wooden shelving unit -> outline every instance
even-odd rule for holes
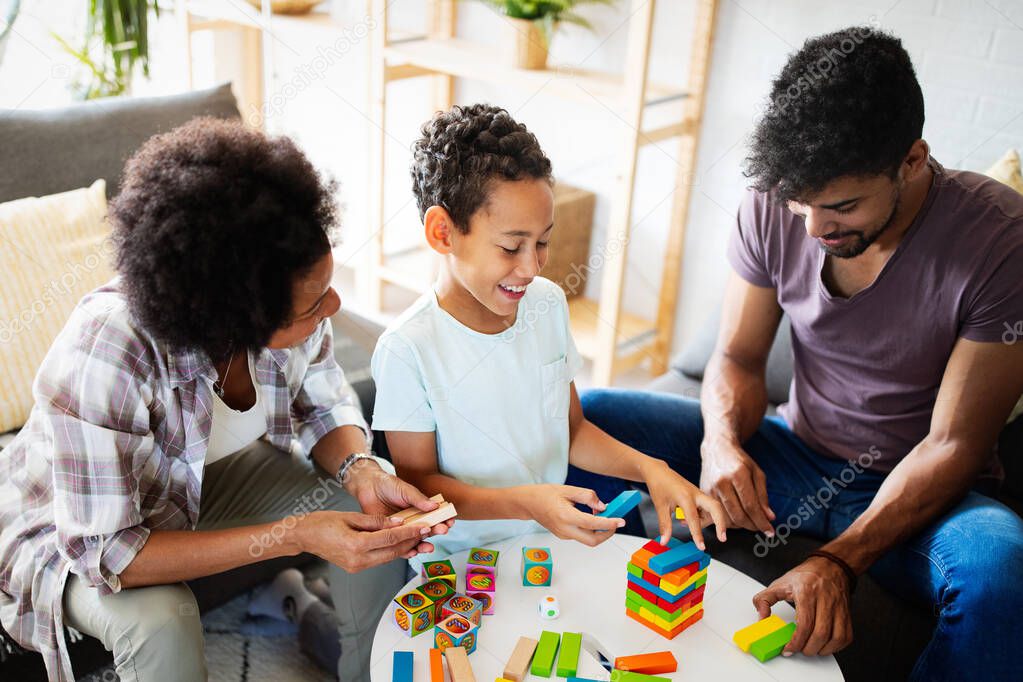
[[[570,300],[573,334],[581,355],[593,361],[593,384],[607,386],[618,373],[649,361],[653,375],[666,371],[672,338],[692,177],[695,166],[717,7],[717,0],[691,0],[696,15],[688,77],[685,88],[662,87],[648,82],[649,57],[656,1],[633,0],[627,10],[629,16],[627,57],[621,75],[557,67],[536,71],[509,66],[494,47],[455,37],[455,3],[451,0],[431,0],[430,24],[424,38],[389,40],[387,0],[368,0],[368,10],[378,23],[371,37],[370,56],[371,165],[370,256],[361,277],[369,306],[380,311],[384,285],[390,284],[421,291],[430,285],[436,266],[430,255],[418,249],[391,255],[384,255],[384,147],[388,83],[410,78],[429,77],[437,79],[433,109],[448,109],[452,104],[452,78],[464,78],[500,84],[504,87],[535,91],[557,78],[557,87],[548,90],[584,105],[594,106],[594,98],[624,109],[628,132],[619,139],[620,163],[607,234],[623,246],[604,253],[599,301],[581,297]],[[656,319],[647,319],[624,312],[621,304],[630,231],[638,152],[643,145],[678,138],[678,165]],[[645,114],[653,107],[680,101],[682,113],[665,125],[645,129]]]

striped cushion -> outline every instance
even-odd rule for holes
[[[0,433],[21,427],[27,419],[32,403],[31,387],[37,370],[53,340],[62,328],[80,297],[112,278],[113,249],[105,220],[106,210],[105,181],[99,180],[88,187],[39,198],[31,197],[0,204],[0,240],[4,245],[0,250],[0,368]]]

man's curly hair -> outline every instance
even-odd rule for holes
[[[267,344],[275,331],[287,325],[292,315],[293,283],[329,252],[339,213],[334,198],[337,183],[323,180],[294,142],[286,137],[268,137],[239,123],[201,117],[164,134],[151,137],[127,163],[121,189],[108,209],[117,250],[116,264],[131,313],[146,331],[173,348],[205,351],[215,362],[241,348],[259,349]]]
[[[924,119],[924,99],[910,59],[898,38],[865,25],[846,29],[807,40],[799,51],[792,55],[773,84],[768,104],[754,131],[744,173],[758,191],[772,191],[777,199],[786,200],[814,195],[839,176],[894,175],[913,142],[921,138]]]
[[[551,162],[542,150],[535,136],[523,125],[515,121],[505,109],[486,104],[475,104],[467,106],[455,106],[448,111],[439,113],[421,127],[421,136],[414,144],[411,174],[421,220],[430,207],[436,205],[446,208],[460,233],[468,233],[469,218],[486,203],[493,179],[518,180],[530,178],[552,181]]]

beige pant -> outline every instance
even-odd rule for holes
[[[207,679],[202,626],[194,596],[184,583],[127,589],[104,597],[73,574],[69,577],[64,594],[65,623],[100,640],[114,655],[115,667],[122,682],[195,682]],[[199,530],[207,530],[270,522],[320,509],[359,511],[357,501],[304,462],[299,462],[261,441],[207,467],[204,474]],[[330,588],[339,620],[342,655],[337,670],[341,682],[368,682],[372,641],[378,620],[397,590],[404,584],[406,562],[402,560],[350,575],[336,566],[330,566]],[[257,554],[275,540],[269,536],[252,543]]]

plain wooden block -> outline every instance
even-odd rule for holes
[[[415,516],[422,513],[417,507],[410,507],[394,514],[390,515],[390,518],[395,519],[399,519],[404,521],[411,517]],[[442,494],[437,494],[430,498],[430,500],[439,503],[445,502]]]
[[[452,682],[476,682],[474,674],[466,651],[464,647],[449,647],[444,651],[444,655],[447,661],[449,674]]]
[[[520,637],[512,653],[505,666],[503,674],[505,678],[514,682],[524,682],[528,673],[531,660],[539,641],[526,637]]]

